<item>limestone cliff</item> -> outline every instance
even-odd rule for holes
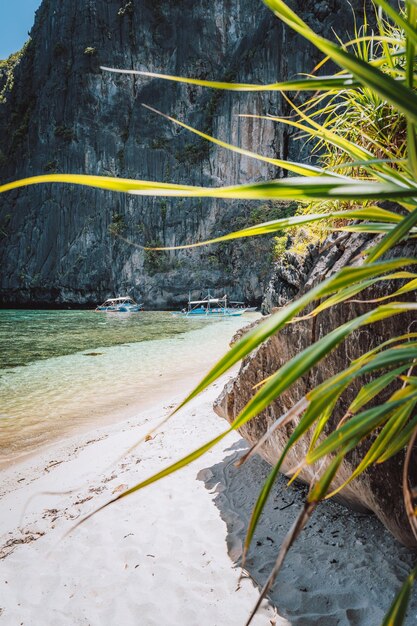
[[[86,173],[212,185],[261,180],[269,176],[282,176],[282,171],[203,143],[186,131],[173,126],[141,107],[143,102],[230,142],[270,155],[296,159],[305,157],[302,142],[292,140],[290,132],[271,123],[238,118],[239,113],[287,113],[279,94],[233,94],[147,79],[103,73],[100,64],[192,76],[263,83],[285,79],[312,68],[318,56],[310,47],[281,24],[258,0],[170,0],[44,0],[36,15],[30,41],[8,82],[0,70],[0,93],[5,96],[0,104],[0,181],[53,172]],[[271,262],[271,238],[176,253],[146,253],[114,236],[118,234],[140,244],[179,244],[217,235],[281,213],[279,206],[235,202],[145,199],[62,185],[41,185],[2,195],[0,199],[0,302],[7,303],[58,304],[95,302],[113,293],[129,291],[150,306],[173,306],[186,298],[189,289],[226,288],[231,296],[259,302],[267,281]],[[297,0],[291,4],[320,32],[344,34],[351,23],[351,7],[341,0]]]

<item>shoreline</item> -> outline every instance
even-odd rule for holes
[[[248,447],[236,432],[196,461],[176,473],[104,509],[66,536],[79,520],[126,489],[176,461],[226,429],[229,425],[214,414],[211,404],[233,372],[219,380],[161,427],[160,431],[124,458],[119,456],[164,417],[180,394],[131,418],[56,443],[1,473],[0,538],[0,625],[47,626],[116,626],[121,623],[127,626],[180,626],[243,626],[276,558],[277,550],[302,505],[306,488],[293,486],[289,489],[281,475],[256,532],[241,588],[237,589],[242,542],[253,505],[270,467],[256,455],[238,470],[234,464]],[[331,501],[322,504],[289,554],[274,589],[253,622],[254,626],[374,626],[379,623],[412,565],[416,554],[400,546],[374,517],[354,513]],[[414,594],[406,624],[416,623],[417,604]]]
[[[185,397],[215,363],[227,350],[229,342],[237,330],[252,321],[252,317],[195,327],[192,322],[183,330],[164,337],[125,343],[55,356],[4,371],[4,376],[0,380],[0,395],[3,399],[0,415],[0,469],[27,457],[57,441],[110,424],[123,421],[164,402],[171,404],[173,395]]]
[[[107,432],[119,427],[124,428],[133,421],[137,420],[139,415],[145,413],[151,415],[160,414],[161,410],[166,413],[167,409],[171,409],[181,402],[204,375],[200,373],[185,381],[180,374],[175,382],[179,384],[175,391],[176,395],[174,397],[172,388],[165,389],[162,393],[158,390],[158,400],[149,398],[128,404],[124,408],[110,412],[105,415],[99,415],[83,424],[77,424],[67,438],[58,434],[30,450],[22,452],[15,457],[2,460],[0,457],[0,477],[2,472],[31,460],[32,459],[61,447],[65,448],[72,443],[76,448],[80,438],[93,439],[102,431],[108,436]],[[145,420],[147,421],[154,418],[150,417]],[[178,387],[182,389],[178,393]]]

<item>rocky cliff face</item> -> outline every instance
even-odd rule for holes
[[[346,302],[322,313],[312,320],[305,320],[288,326],[271,338],[243,362],[238,376],[225,387],[215,406],[216,413],[232,422],[253,395],[255,385],[269,376],[288,360],[341,324],[365,312],[370,305]],[[346,368],[351,361],[391,337],[415,330],[417,321],[413,312],[396,316],[359,330],[321,362],[307,375],[295,383],[263,412],[241,429],[241,434],[252,444],[258,442],[270,426],[310,390],[327,378]],[[402,490],[403,453],[399,453],[387,461],[372,468],[349,484],[341,493],[341,501],[356,509],[374,512],[396,538],[406,545],[417,546],[405,513]],[[269,298],[285,305],[285,288],[289,301],[297,290],[296,282],[300,279],[302,290],[307,289],[348,264],[357,263],[360,252],[374,243],[373,239],[362,235],[350,235],[326,247],[324,251],[317,255],[309,270],[297,260],[287,267],[289,278],[284,284],[280,278],[280,267],[277,281],[271,280]],[[298,421],[297,417],[292,423],[274,432],[259,453],[274,466]],[[335,487],[343,483],[357,466],[371,444],[369,437],[347,456],[339,470],[334,483]],[[284,473],[291,474],[305,456],[309,448],[312,432],[307,432],[290,451],[282,467]],[[358,392],[363,381],[355,381],[342,396],[338,409],[325,429],[328,434],[335,428]],[[398,288],[399,283],[376,283],[361,296],[363,300],[378,298]],[[412,258],[417,254],[416,243],[397,245],[390,253],[389,257],[400,256]],[[310,483],[315,480],[316,466],[307,466],[300,475],[301,480]],[[417,463],[414,457],[410,466],[410,480],[413,485],[417,483]],[[278,295],[274,290],[275,283],[287,285]],[[378,403],[385,401],[381,395],[377,399]],[[415,293],[406,299],[415,299]],[[307,280],[301,277],[307,273]]]
[[[98,68],[102,65],[201,77],[264,83],[290,77],[313,67],[317,56],[306,43],[291,33],[257,0],[178,0],[166,3],[155,0],[44,0],[37,14],[31,40],[6,87],[4,72],[0,84],[7,101],[0,103],[0,180],[7,181],[26,176],[57,172],[86,173],[211,185],[253,181],[283,174],[275,168],[210,146],[141,107],[143,102],[228,141],[266,154],[298,159],[304,156],[301,142],[292,142],[290,132],[269,122],[238,118],[239,113],[287,113],[278,93],[236,95],[160,81],[104,73]],[[87,303],[126,290],[153,306],[172,306],[186,298],[189,289],[226,288],[234,298],[260,300],[270,270],[272,242],[268,239],[176,253],[147,253],[118,239],[118,234],[139,244],[180,244],[211,237],[281,213],[278,206],[172,199],[145,199],[62,185],[41,185],[2,195],[0,199],[0,300],[4,303]],[[351,22],[350,5],[340,0],[296,1],[292,5],[320,32],[345,32]]]

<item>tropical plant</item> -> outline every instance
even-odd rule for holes
[[[229,369],[289,323],[295,323],[303,314],[312,317],[359,294],[376,282],[403,281],[400,287],[374,303],[365,313],[346,322],[303,350],[257,387],[252,397],[228,429],[182,459],[114,498],[107,505],[131,494],[179,469],[202,455],[229,433],[251,420],[296,381],[304,376],[356,330],[403,313],[417,310],[416,301],[401,300],[417,288],[417,274],[412,271],[417,259],[390,257],[390,250],[399,242],[416,236],[417,214],[417,94],[414,88],[417,38],[417,0],[406,0],[403,10],[397,11],[385,0],[374,0],[378,8],[379,33],[356,32],[355,40],[335,43],[317,34],[282,0],[263,0],[277,17],[318,48],[324,56],[342,69],[324,77],[315,75],[267,85],[234,84],[127,70],[103,69],[220,89],[248,91],[312,92],[317,95],[302,108],[296,108],[297,118],[276,121],[293,124],[328,150],[320,164],[308,165],[262,156],[217,139],[176,120],[171,120],[205,139],[230,150],[276,165],[296,176],[259,183],[212,188],[157,182],[65,174],[45,175],[8,183],[0,187],[1,193],[26,185],[55,182],[79,184],[141,195],[263,200],[273,199],[305,201],[320,209],[259,224],[193,246],[282,231],[298,226],[323,222],[332,223],[347,230],[379,234],[374,244],[363,253],[362,263],[343,268],[321,282],[248,332],[231,348],[173,412],[171,416]],[[372,437],[372,444],[348,481],[374,464],[383,462],[407,447],[404,469],[404,497],[411,527],[417,539],[416,512],[408,477],[411,450],[417,435],[417,385],[413,370],[417,357],[417,333],[407,332],[390,338],[377,348],[361,355],[342,370],[312,389],[289,411],[278,418],[259,445],[276,429],[298,419],[284,451],[265,482],[253,511],[244,548],[245,558],[257,524],[276,477],[289,450],[306,432],[313,430],[313,442],[304,460],[307,465],[327,458],[325,469],[310,488],[305,506],[281,547],[277,560],[248,623],[276,578],[288,551],[320,501],[330,494],[334,479],[345,456],[363,440]],[[337,430],[329,434],[325,433],[325,425],[337,411],[342,393],[355,381],[363,381],[370,374],[373,379],[364,386]],[[379,106],[381,125],[375,129],[366,116],[362,142],[345,130],[350,127],[352,109],[369,112],[373,102]],[[385,626],[402,624],[412,584],[417,570],[413,570],[383,621]],[[393,199],[399,208],[383,208],[374,202]],[[381,392],[392,389],[393,383],[398,385],[386,400],[377,402]],[[395,123],[387,130],[386,115]]]

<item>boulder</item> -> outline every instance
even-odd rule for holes
[[[289,359],[336,327],[366,311],[370,304],[344,303],[319,314],[316,318],[288,325],[258,348],[255,352],[243,360],[237,377],[227,384],[215,405],[215,411],[231,423],[254,394],[253,387],[274,372]],[[417,331],[417,317],[408,312],[358,330],[307,375],[294,384],[257,417],[240,429],[240,433],[251,444],[257,443],[269,427],[311,389],[328,377],[344,369],[352,360],[396,334],[401,334],[410,329]],[[399,541],[410,547],[417,545],[405,512],[402,490],[402,475],[404,456],[404,451],[384,463],[371,468],[348,485],[340,494],[340,501],[357,510],[373,512]],[[358,254],[365,248],[376,242],[368,237],[356,234],[328,243],[317,257],[304,285],[303,291],[351,262],[359,263]],[[298,422],[298,418],[290,424],[276,431],[260,449],[261,456],[272,465],[276,463],[290,435]],[[352,472],[371,444],[373,438],[368,438],[346,457],[334,482],[335,487],[341,484]],[[291,449],[281,469],[288,476],[304,457],[309,447],[311,436],[310,431]],[[329,433],[336,426],[363,383],[359,380],[343,394],[338,409],[328,423],[325,433]],[[377,298],[400,286],[397,281],[387,286],[387,282],[378,283],[361,295],[363,299]],[[397,256],[416,257],[417,243],[407,243],[396,246],[390,253],[390,257]],[[299,479],[309,484],[314,480],[318,467],[309,466],[302,470]],[[412,484],[417,484],[417,459],[412,459],[410,477]],[[415,301],[415,292],[407,296]],[[375,401],[379,402],[385,398],[380,395]],[[387,397],[391,390],[386,390]]]

